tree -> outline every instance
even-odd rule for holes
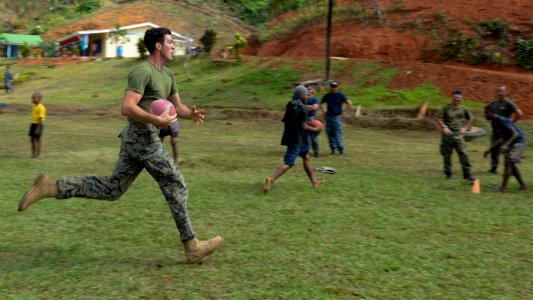
[[[112,43],[117,45],[117,50],[119,49],[120,45],[122,45],[130,41],[128,37],[127,36],[127,31],[123,29],[121,29],[121,25],[118,23],[116,23],[114,28],[109,34],[110,39]],[[118,57],[121,54],[117,54]]]
[[[206,29],[208,30],[205,30],[204,34],[199,40],[202,45],[205,52],[210,53],[214,44],[216,43],[217,39],[216,35],[217,35],[215,31],[210,29]]]
[[[109,34],[111,42],[112,43],[119,45],[121,45],[127,42],[129,42],[129,38],[127,36],[127,31],[123,29],[121,29],[121,25],[118,23],[116,23],[114,28]]]

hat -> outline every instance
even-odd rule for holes
[[[295,88],[294,87],[293,94],[293,99],[301,99],[307,96],[308,92],[306,87],[302,85],[300,85]]]
[[[331,88],[335,88],[338,87],[338,83],[336,82],[330,82],[330,86]]]

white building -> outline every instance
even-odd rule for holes
[[[161,27],[151,22],[144,22],[146,23],[135,24],[121,27],[120,30],[126,31],[125,39],[118,43],[114,43],[111,38],[112,32],[116,32],[116,28],[78,31],[58,39],[59,47],[63,52],[72,53],[72,49],[77,52],[76,55],[85,56],[108,57],[140,57],[137,47],[137,43],[139,39],[143,39],[146,29]],[[175,45],[174,55],[184,55],[187,47],[192,44],[192,39],[188,37],[172,31],[172,35]]]

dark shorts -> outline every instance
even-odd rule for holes
[[[300,147],[289,146],[288,145],[287,150],[284,156],[284,162],[286,165],[293,166],[295,163],[298,156],[305,158],[309,151],[309,144],[305,143],[304,143],[299,146]]]
[[[30,127],[29,134],[30,137],[35,138],[40,138],[42,136],[44,128],[44,126],[42,123],[41,126],[40,134],[35,134],[35,130],[38,125],[39,124],[36,124],[32,123]]]
[[[170,130],[167,128],[160,128],[159,135],[160,138],[163,138],[167,136],[171,136],[172,134],[171,130]]]

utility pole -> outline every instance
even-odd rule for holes
[[[325,77],[326,82],[329,82],[330,80],[331,58],[330,59],[331,45],[331,36],[332,24],[333,4],[334,0],[328,0],[328,9],[327,22],[326,43],[326,79]]]

